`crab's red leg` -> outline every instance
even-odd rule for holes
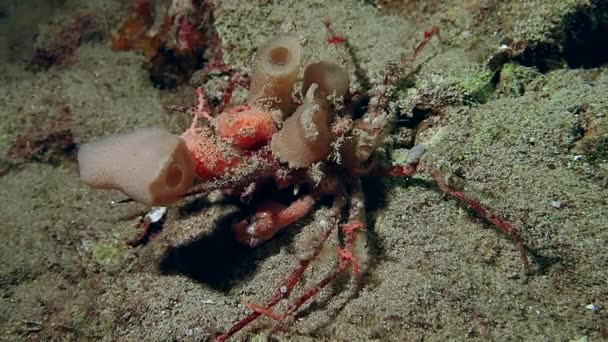
[[[530,264],[526,252],[526,248],[523,240],[518,230],[511,224],[498,215],[493,213],[489,213],[487,209],[482,206],[479,202],[466,196],[464,193],[453,188],[448,185],[445,179],[438,170],[425,164],[424,168],[433,178],[440,188],[444,192],[470,208],[483,218],[491,223],[501,231],[511,237],[515,245],[518,250],[525,269],[527,273],[531,272]]]
[[[296,300],[291,303],[282,318],[284,318],[294,313],[304,304],[336,279],[342,273],[352,266],[354,275],[358,275],[359,271],[359,266],[355,256],[354,250],[359,230],[361,230],[365,227],[363,223],[359,221],[355,221],[343,226],[342,231],[346,236],[346,245],[338,250],[338,255],[340,259],[339,266],[312,287],[299,296]]]
[[[203,117],[209,121],[207,122],[213,122],[213,117],[212,115],[213,111],[209,105],[205,96],[204,91],[202,87],[198,87],[196,90],[197,94],[197,109],[190,128],[195,129],[198,125],[198,121],[199,115]]]
[[[440,33],[440,29],[438,26],[434,26],[429,30],[424,32],[423,36],[423,40],[418,44],[410,58],[408,57],[404,58],[402,62],[405,64],[413,62],[424,49],[428,44],[432,38],[432,37],[436,36],[441,44],[442,40]]]
[[[227,331],[216,337],[214,341],[221,342],[225,341],[265,313],[272,313],[271,308],[285,298],[288,298],[292,290],[300,281],[307,268],[314,259],[319,255],[326,240],[334,230],[340,220],[343,204],[343,200],[342,196],[338,195],[336,190],[336,194],[330,215],[329,220],[312,249],[310,253],[303,258],[299,260],[297,267],[287,276],[282,286],[281,285],[264,306],[252,306],[249,308],[263,308],[260,310],[254,310],[245,317],[236,323]]]
[[[338,181],[332,177],[327,177],[312,193],[302,196],[288,206],[273,200],[267,200],[263,202],[255,208],[255,213],[252,218],[243,220],[233,225],[233,230],[237,239],[244,244],[254,247],[273,237],[277,232],[307,215],[313,207],[317,199],[324,194],[335,193],[339,190]]]
[[[338,250],[338,255],[340,259],[339,265],[335,269],[316,284],[303,293],[290,304],[273,330],[273,332],[277,329],[285,318],[294,313],[304,304],[331,283],[352,265],[354,275],[358,275],[359,270],[354,251],[359,233],[365,228],[364,220],[365,222],[364,198],[361,186],[360,179],[353,184],[349,209],[349,219],[347,224],[343,226],[341,230],[345,237],[344,247]]]
[[[254,305],[248,305],[252,312],[235,324],[227,331],[216,337],[215,341],[220,342],[226,341],[229,338],[258,318],[263,315],[270,315],[265,312],[266,311],[270,312],[271,308],[281,301],[282,299],[287,298],[292,290],[301,279],[305,271],[311,262],[318,254],[321,250],[320,245],[310,257],[300,260],[297,267],[289,274],[284,283],[272,296],[264,306]],[[323,242],[327,239],[333,229],[333,226],[332,229],[327,229],[325,234],[322,237]],[[263,309],[257,309],[258,307]]]
[[[239,73],[240,72],[235,72],[230,76],[228,86],[224,91],[222,96],[221,103],[218,110],[220,113],[225,110],[230,103],[233,95],[234,90],[237,85],[242,87],[245,89],[249,89],[251,84],[251,79],[247,75]]]
[[[436,169],[428,165],[424,165],[421,170],[429,173],[442,191],[470,208],[483,218],[491,223],[501,231],[511,237],[515,245],[518,250],[525,269],[527,273],[531,272],[530,264],[527,256],[524,242],[520,234],[516,228],[497,214],[492,214],[477,201],[468,197],[462,192],[450,187],[440,172]],[[418,164],[424,150],[419,151],[413,151],[413,160],[408,164],[390,167],[390,168],[375,170],[374,171],[381,176],[390,177],[410,177],[419,171]]]
[[[411,177],[419,171],[417,170],[418,164],[417,159],[415,162],[408,163],[408,164],[392,166],[392,167],[380,169],[377,172],[383,177],[400,177],[407,178]]]
[[[325,21],[324,19],[324,25],[326,29],[327,33],[327,40],[326,40],[328,44],[342,44],[347,42],[348,41],[346,37],[337,34],[330,19],[326,19]]]

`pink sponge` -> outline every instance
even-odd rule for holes
[[[151,206],[163,206],[173,203],[189,190],[194,180],[194,165],[192,157],[185,143],[180,137],[158,128],[142,128],[129,133],[109,136],[95,142],[83,145],[78,152],[78,160],[80,168],[80,177],[83,182],[93,188],[120,190],[134,200]]]

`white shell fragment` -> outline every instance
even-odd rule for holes
[[[594,313],[599,311],[599,307],[592,303],[586,306],[587,309],[593,312],[594,312]]]
[[[158,222],[163,219],[167,212],[167,207],[153,207],[146,215],[146,216],[150,221],[150,223],[154,223]]]

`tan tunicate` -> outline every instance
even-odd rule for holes
[[[285,122],[281,131],[274,135],[271,142],[271,147],[273,155],[281,161],[287,163],[293,168],[307,167],[316,162],[324,160],[330,153],[330,148],[331,136],[329,126],[329,107],[326,100],[316,91],[317,85],[313,84],[309,88],[303,103]]]
[[[261,106],[268,110],[279,109],[282,113],[283,118],[290,114],[294,108],[293,97],[292,99],[294,85],[296,81],[303,54],[303,49],[297,37],[291,34],[284,34],[273,38],[259,49],[256,55],[248,101],[249,104]]]
[[[317,63],[311,64],[307,66],[304,72],[302,88],[302,95],[306,94],[311,84],[316,83],[318,86],[318,91],[324,96],[334,96],[338,98],[345,96],[349,89],[349,77],[347,71],[341,66],[335,63],[322,61]]]
[[[366,130],[360,127],[366,125],[362,121],[358,120],[353,127],[350,139],[341,144],[339,149],[341,164],[348,169],[352,169],[358,167],[369,158],[373,150],[373,147],[377,145],[377,142],[373,140],[373,137]]]
[[[183,139],[159,128],[142,128],[129,133],[109,136],[98,141],[82,145],[78,153],[78,161],[80,169],[80,178],[85,184],[97,189],[113,189],[121,191],[134,200],[138,202],[153,206],[164,206],[173,203],[189,190],[194,180],[194,163],[191,155]]]

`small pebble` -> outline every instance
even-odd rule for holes
[[[593,312],[594,312],[594,313],[599,311],[599,307],[593,304],[589,304],[585,307],[589,310]]]
[[[509,279],[519,279],[520,275],[518,272],[513,272],[505,276]]]

